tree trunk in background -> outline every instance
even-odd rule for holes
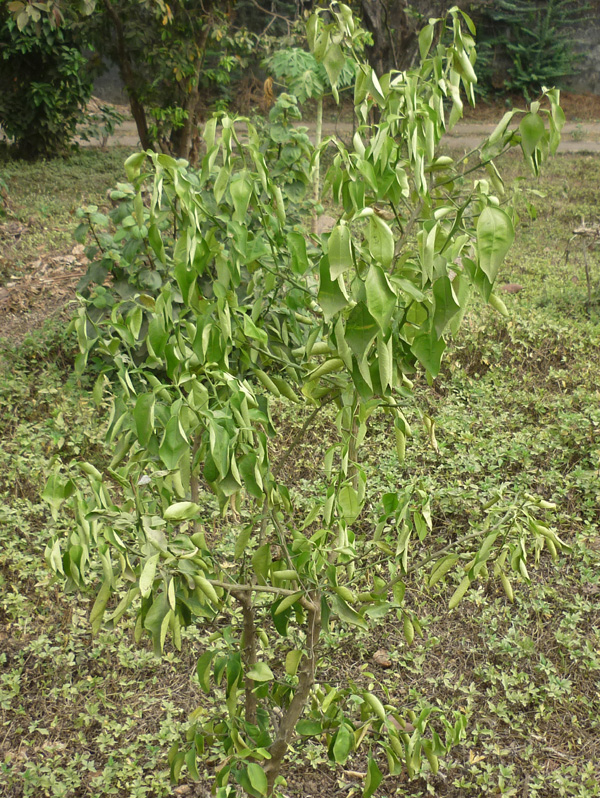
[[[151,149],[152,145],[149,135],[146,114],[143,105],[140,101],[135,86],[135,78],[134,69],[128,51],[122,23],[116,10],[110,0],[102,0],[114,27],[117,43],[118,64],[122,80],[128,95],[132,114],[135,121],[141,145],[144,150]]]

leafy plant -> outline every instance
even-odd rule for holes
[[[388,417],[400,463],[411,431],[404,409],[412,397],[412,375],[423,369],[431,382],[439,372],[448,337],[458,328],[474,289],[501,312],[506,310],[492,290],[497,272],[514,238],[513,218],[494,159],[518,145],[534,173],[558,144],[563,118],[554,89],[545,92],[549,109],[534,102],[530,112],[509,112],[478,151],[475,166],[437,154],[444,132],[462,116],[461,87],[473,98],[474,29],[468,16],[453,8],[445,20],[432,20],[419,36],[422,64],[414,70],[380,76],[359,60],[354,97],[359,126],[351,148],[332,138],[336,154],[324,180],[339,213],[331,234],[308,237],[294,219],[294,200],[273,180],[257,130],[249,121],[212,118],[204,130],[206,154],[198,171],[168,156],[150,152],[132,155],[126,163],[132,211],[122,218],[112,240],[132,253],[122,278],[145,262],[162,271],[152,293],[136,290],[100,315],[84,300],[75,325],[81,350],[80,370],[91,355],[108,361],[92,392],[97,404],[109,390],[111,409],[106,438],[114,453],[109,466],[56,464],[43,493],[55,513],[68,500],[77,526],[46,549],[50,566],[72,586],[84,587],[92,561],[99,561],[104,576],[90,615],[93,632],[134,610],[137,640],[147,631],[160,655],[169,636],[177,649],[184,644],[183,628],[194,625],[211,631],[196,667],[200,688],[221,691],[228,714],[195,712],[186,745],[175,744],[168,755],[174,780],[184,765],[197,776],[197,758],[216,745],[223,759],[216,779],[219,798],[235,794],[234,781],[251,796],[274,794],[293,734],[324,741],[330,760],[342,764],[360,747],[369,752],[364,796],[372,796],[383,777],[376,758],[384,753],[390,774],[438,768],[438,758],[461,739],[467,719],[459,713],[443,716],[428,706],[406,718],[369,684],[332,685],[317,679],[322,639],[349,625],[360,635],[388,613],[396,615],[409,645],[422,628],[406,594],[409,577],[423,573],[429,587],[457,574],[449,606],[454,609],[476,580],[496,579],[512,601],[511,573],[528,582],[528,561],[546,549],[554,558],[563,544],[543,518],[553,505],[529,494],[504,503],[497,495],[483,507],[483,522],[451,539],[434,534],[429,494],[413,483],[379,496],[369,485],[359,454],[373,416]],[[323,481],[306,497],[286,486],[284,469],[323,412],[334,412],[333,438],[323,445]],[[308,20],[308,42],[318,58],[341,65],[342,44],[351,50],[359,34],[349,7],[338,4],[327,23],[319,10]],[[288,443],[279,442],[272,412],[275,400],[297,406],[298,430]],[[430,445],[437,447],[434,420],[422,414]],[[225,521],[214,530],[210,490]],[[470,182],[469,173],[484,165],[489,176]],[[452,39],[433,45],[436,25]],[[367,125],[373,105],[379,109],[379,124]],[[508,129],[512,117],[523,113],[518,130]]]
[[[28,4],[16,0],[5,5],[0,12],[0,120],[4,133],[14,144],[19,155],[30,158],[55,156],[68,150],[92,90],[92,76],[87,67],[87,61],[81,53],[69,24],[61,25],[54,14],[47,11],[42,5]]]
[[[482,75],[484,82],[500,93],[513,92],[521,94],[528,100],[545,85],[555,85],[574,73],[574,66],[577,60],[572,43],[572,28],[581,19],[587,10],[584,3],[576,10],[568,0],[549,0],[543,3],[526,0],[498,0],[490,6],[482,5],[479,11],[481,19],[480,36],[482,63]],[[498,76],[505,68],[507,76],[501,86]]]

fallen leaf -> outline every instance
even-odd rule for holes
[[[372,657],[373,662],[377,665],[384,668],[392,668],[392,662],[387,651],[380,649],[375,652]]]

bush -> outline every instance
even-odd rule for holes
[[[91,75],[87,69],[87,61],[75,44],[74,37],[68,26],[59,27],[54,18],[41,16],[37,19],[24,18],[20,15],[15,19],[5,10],[0,15],[0,122],[6,136],[12,141],[19,156],[27,158],[54,157],[68,151],[92,90]]]
[[[561,80],[573,74],[576,57],[572,47],[572,27],[581,21],[583,9],[573,9],[573,3],[565,0],[551,0],[541,3],[528,0],[498,0],[491,5],[481,9],[478,22],[479,44],[478,75],[486,93],[486,89],[501,93],[520,93],[528,100],[544,86],[557,85]]]

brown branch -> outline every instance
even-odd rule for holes
[[[265,766],[268,783],[267,794],[272,796],[275,782],[280,770],[282,762],[294,733],[298,721],[304,709],[315,681],[315,675],[317,656],[316,649],[321,629],[320,596],[316,593],[311,593],[312,609],[308,611],[307,624],[306,655],[299,674],[299,682],[291,702],[284,713],[279,726],[276,737],[269,749],[271,758]]]
[[[257,662],[255,614],[251,592],[240,593],[237,597],[241,605],[244,623],[242,638],[242,653],[245,669],[245,721],[256,726],[258,701],[254,691],[255,681],[247,674]]]

